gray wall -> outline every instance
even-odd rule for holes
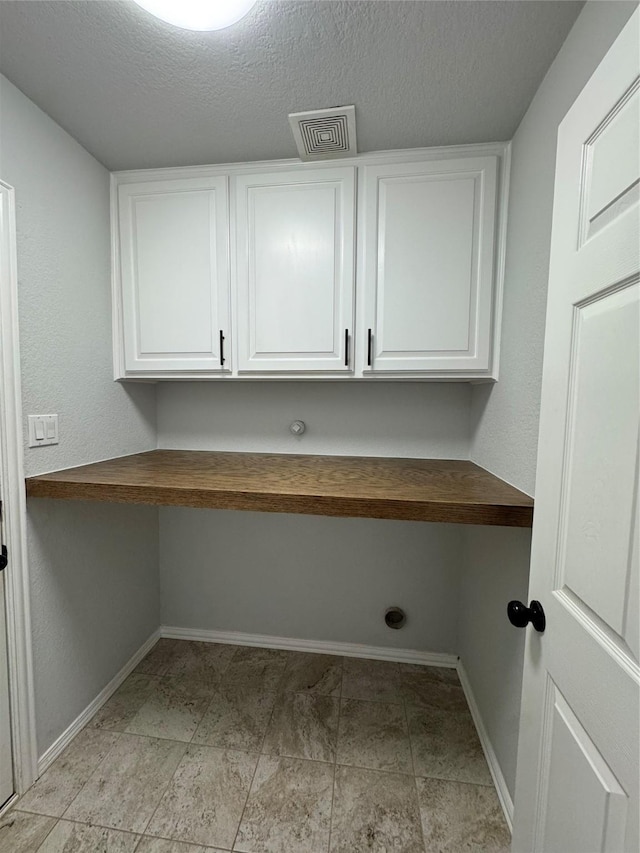
[[[456,604],[461,548],[460,534],[450,525],[244,513],[210,513],[167,508],[161,511],[161,578],[164,625],[238,631],[298,638],[402,647],[435,652],[456,652]],[[468,458],[470,387],[464,384],[388,383],[378,385],[298,382],[220,383],[166,383],[158,388],[159,447],[240,451]],[[384,609],[393,603],[408,608],[408,624],[402,631],[389,630],[383,623]],[[293,419],[304,419],[309,430],[299,439],[287,430]]]
[[[242,382],[231,383],[166,383],[158,385],[158,446],[162,448],[209,449],[232,451],[416,457],[468,458],[470,385],[462,383],[273,382]],[[305,421],[308,430],[300,437],[293,436],[287,427],[296,418]]]
[[[586,4],[533,100],[513,140],[508,226],[500,380],[496,386],[476,386],[472,393],[472,460],[528,493],[534,494],[548,269],[549,263],[557,126],[632,13],[636,3],[596,2]],[[527,598],[529,555],[526,533],[468,528],[467,554],[462,575],[463,606],[459,639],[460,654],[511,793],[515,787],[515,769],[517,722],[519,716],[523,655],[522,636],[506,621],[505,606],[510,598]]]
[[[456,526],[382,520],[329,518],[296,515],[161,508],[160,517],[162,616],[163,625],[229,631],[325,641],[457,653],[456,610],[462,539]],[[407,624],[401,631],[390,630],[383,622],[387,606],[400,605],[407,612]]]
[[[511,796],[514,796],[524,648],[524,631],[512,627],[506,617],[506,603],[512,599],[527,600],[531,531],[525,529],[470,527],[465,530],[465,547],[460,578],[458,653],[471,685],[476,702]]]
[[[557,129],[560,122],[638,4],[629,2],[591,2],[586,4],[534,98],[513,139],[501,346],[500,381],[495,385],[478,385],[473,388],[471,459],[530,495],[534,494],[549,259]]]
[[[29,505],[28,552],[31,574],[31,596],[38,755],[42,754],[92,701],[159,626],[158,531],[158,510],[152,507],[30,499]]]
[[[28,413],[59,413],[60,445],[24,451],[26,472],[33,474],[155,447],[155,390],[147,386],[122,387],[111,379],[110,269],[109,250],[109,172],[4,78],[0,78],[0,177],[16,189],[20,329],[25,427]],[[145,508],[136,509],[29,501],[29,549],[38,746],[41,755],[107,683],[158,625],[159,609],[157,510]]]

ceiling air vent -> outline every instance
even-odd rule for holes
[[[321,160],[353,156],[357,154],[356,140],[355,107],[351,105],[320,110],[302,112],[289,114],[289,120],[301,160]]]

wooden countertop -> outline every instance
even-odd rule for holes
[[[454,460],[212,452],[206,451],[156,450],[28,478],[26,482],[27,496],[32,497],[291,513],[525,527],[532,527],[533,499],[471,462]]]

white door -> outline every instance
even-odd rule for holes
[[[546,630],[542,635],[528,627],[516,788],[513,851],[543,851],[547,853],[637,853],[639,848],[639,631],[638,504],[640,219],[639,214],[640,145],[639,80],[640,19],[637,10],[559,127],[535,515],[534,520],[530,598],[541,602],[546,612]]]
[[[226,176],[122,184],[118,186],[118,221],[124,360],[126,375],[229,371],[231,367],[228,186]]]
[[[353,370],[353,345],[355,168],[312,169],[237,176],[235,182],[238,303],[239,371],[288,373],[303,372],[347,373]]]
[[[6,614],[5,589],[5,571],[0,569],[0,807],[11,797],[14,791],[8,669]],[[0,288],[9,288],[10,256],[12,249],[12,213],[9,200],[9,192],[4,184],[0,184]],[[3,533],[3,485],[0,479],[0,548],[5,541]],[[0,472],[2,469],[1,456],[4,443],[0,434]],[[0,369],[2,369],[2,340],[0,340]],[[0,388],[0,399],[3,394]],[[0,568],[5,564],[1,561]]]
[[[398,372],[483,374],[490,370],[491,351],[496,203],[497,160],[496,156],[364,167],[364,238],[363,269],[367,342],[365,374]]]

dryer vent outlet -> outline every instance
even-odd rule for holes
[[[357,155],[355,112],[355,105],[303,112],[289,114],[289,121],[300,157],[303,161],[324,160],[353,156]]]
[[[385,623],[389,628],[396,629],[402,628],[406,623],[406,614],[401,608],[393,606],[387,609],[385,613]]]

